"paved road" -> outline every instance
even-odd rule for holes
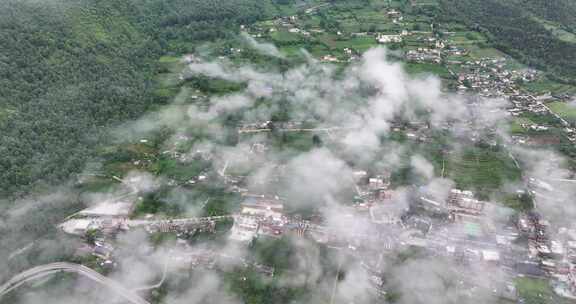
[[[224,216],[201,217],[184,218],[176,219],[147,220],[127,220],[126,223],[129,227],[138,227],[152,225],[170,224],[175,225],[200,224],[209,222],[235,218],[238,215],[222,215]]]
[[[62,262],[43,265],[32,268],[16,275],[0,287],[0,302],[4,295],[24,284],[59,272],[67,272],[79,274],[107,288],[131,303],[136,304],[150,304],[150,303],[135,293],[125,288],[117,282],[110,279],[89,268],[82,265]]]
[[[327,132],[343,130],[351,130],[359,128],[357,127],[329,127],[327,128],[305,128],[283,129],[277,129],[277,131],[282,132]],[[270,132],[273,130],[268,128],[267,128],[264,128],[260,129],[242,129],[237,132],[241,134],[244,133],[255,133]]]
[[[134,292],[144,291],[158,288],[163,284],[166,278],[168,266],[168,260],[166,259],[164,264],[162,276],[159,282],[155,284],[147,286],[145,286],[133,289]]]

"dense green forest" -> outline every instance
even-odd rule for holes
[[[72,173],[82,170],[83,165],[93,152],[93,147],[103,140],[106,128],[136,117],[154,105],[168,102],[165,95],[155,94],[158,85],[154,80],[159,68],[157,64],[159,56],[169,53],[179,54],[193,50],[199,42],[221,38],[237,30],[239,24],[256,21],[265,15],[267,2],[256,0],[175,0],[171,1],[151,0],[60,0],[43,1],[22,0],[5,0],[0,3],[0,104],[0,196],[10,196],[27,192],[40,181],[54,183],[64,180]]]
[[[442,10],[438,16],[442,21],[455,21],[467,23],[471,28],[484,32],[489,36],[496,47],[528,64],[541,69],[546,70],[560,78],[572,78],[576,76],[576,37],[574,33],[576,29],[576,2],[569,0],[442,0]]]
[[[81,170],[86,160],[92,156],[95,146],[104,140],[107,128],[136,117],[156,105],[168,102],[169,95],[159,89],[155,76],[161,69],[157,61],[161,55],[177,55],[192,51],[203,42],[228,37],[238,30],[238,25],[250,23],[270,16],[275,4],[293,3],[285,0],[170,0],[55,0],[47,1],[25,0],[0,0],[0,160],[0,197],[26,193],[41,181],[56,183]],[[576,2],[569,0],[441,0],[441,9],[433,11],[441,21],[457,20],[487,34],[495,46],[527,63],[561,77],[572,78],[576,73]]]
[[[518,7],[522,7],[527,9],[536,16],[553,21],[558,22],[572,30],[576,29],[576,2],[572,0],[517,0]]]

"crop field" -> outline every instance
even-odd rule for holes
[[[511,121],[510,126],[510,132],[513,134],[519,134],[524,133],[528,130],[526,128],[522,127],[522,124],[530,125],[534,124],[530,119],[523,117],[516,117],[515,119]]]
[[[175,86],[179,83],[179,72],[186,66],[182,62],[180,57],[168,56],[164,56],[159,59],[160,67],[165,70],[157,75],[157,80],[162,88],[167,88]]]
[[[271,38],[272,38],[274,42],[280,42],[278,43],[287,42],[296,42],[301,40],[300,35],[296,33],[292,33],[288,31],[284,30],[279,30],[272,33],[271,34]]]
[[[0,122],[1,124],[3,120],[8,118],[10,116],[15,114],[16,112],[16,111],[10,108],[0,108]]]
[[[556,301],[551,302],[552,299],[555,298],[553,291],[549,284],[547,280],[536,279],[530,278],[517,278],[516,281],[516,286],[518,293],[521,298],[525,299],[525,303],[541,304],[550,303],[565,303],[565,301],[560,302]]]
[[[555,36],[559,39],[566,42],[571,43],[575,43],[576,41],[576,36],[575,34],[564,29],[559,25],[549,21],[544,20],[537,18],[533,18],[540,23]]]
[[[474,59],[487,58],[501,58],[506,56],[501,52],[494,48],[490,47],[468,46],[467,47],[470,51],[470,52],[469,56]]]
[[[406,70],[409,74],[432,74],[442,78],[450,78],[451,76],[446,67],[442,65],[437,64],[425,63],[406,63],[404,66]]]
[[[484,194],[498,190],[502,186],[507,182],[517,181],[521,178],[521,173],[519,169],[515,167],[514,161],[507,155],[502,152],[495,152],[488,149],[478,148],[470,148],[451,157],[448,162],[448,176],[454,180],[459,188],[475,190],[479,194]]]
[[[574,122],[576,122],[576,105],[563,102],[553,102],[548,104],[549,108],[554,112],[565,119]]]
[[[576,93],[576,87],[571,85],[559,83],[551,80],[545,77],[541,77],[541,78],[535,81],[524,84],[524,88],[531,92],[536,93],[541,93],[541,94],[550,92],[557,94],[562,94],[566,93],[571,95]]]
[[[467,45],[475,44],[479,42],[485,42],[487,39],[482,35],[476,32],[470,31],[464,31],[462,32],[458,32],[453,35],[450,37],[450,41],[455,44],[464,46]]]
[[[412,7],[413,6],[437,6],[439,5],[438,0],[411,0]]]

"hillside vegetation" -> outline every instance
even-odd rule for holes
[[[0,197],[27,192],[40,181],[54,183],[64,180],[72,173],[80,171],[86,159],[90,157],[94,146],[103,140],[105,128],[136,117],[155,104],[164,104],[169,96],[156,94],[158,86],[154,76],[159,72],[158,60],[161,55],[171,52],[178,54],[193,50],[199,41],[218,39],[237,29],[239,24],[255,21],[265,15],[266,1],[244,0],[183,1],[137,0],[56,0],[50,1],[4,0],[0,4],[0,100]]]
[[[465,23],[470,27],[487,34],[491,41],[496,47],[530,65],[548,71],[552,74],[557,74],[558,78],[576,77],[576,42],[566,38],[576,31],[576,2],[568,0],[442,0],[442,11],[438,16],[444,21],[452,20]]]

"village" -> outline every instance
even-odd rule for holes
[[[447,197],[439,199],[429,195],[426,189],[416,189],[408,204],[401,204],[396,197],[396,190],[390,187],[390,173],[371,174],[363,170],[357,171],[349,178],[355,182],[355,199],[340,210],[342,226],[363,228],[346,231],[327,225],[320,216],[306,217],[285,214],[285,206],[290,203],[279,195],[250,192],[245,186],[245,176],[226,175],[226,166],[217,172],[203,172],[186,182],[187,187],[210,182],[215,176],[228,187],[228,191],[238,193],[243,199],[236,213],[220,216],[184,218],[156,218],[152,214],[135,220],[131,215],[139,198],[134,192],[119,199],[112,199],[80,211],[59,226],[64,232],[82,237],[87,241],[78,251],[79,255],[97,257],[101,267],[115,268],[114,253],[116,234],[135,229],[143,229],[149,234],[174,234],[181,249],[172,253],[171,260],[185,271],[201,268],[226,268],[228,264],[241,265],[264,275],[274,276],[274,268],[239,257],[232,256],[209,249],[199,250],[190,245],[188,240],[198,234],[214,234],[219,223],[233,222],[226,233],[227,241],[245,245],[259,238],[279,238],[287,236],[307,239],[355,257],[360,260],[370,275],[374,290],[377,294],[386,295],[385,256],[408,250],[422,250],[428,255],[450,260],[459,265],[478,265],[504,272],[508,278],[503,281],[491,282],[491,286],[473,286],[466,296],[473,297],[476,287],[492,290],[495,295],[513,301],[519,300],[514,281],[518,276],[550,280],[557,294],[569,298],[576,298],[576,227],[556,227],[535,212],[515,213],[501,207],[499,203],[481,201],[475,198],[475,194],[465,189],[451,189]],[[545,106],[548,99],[566,99],[558,96],[536,96],[524,92],[518,87],[518,83],[534,81],[538,72],[533,70],[516,71],[506,68],[506,59],[484,58],[459,65],[459,71],[453,71],[445,57],[467,53],[467,49],[450,46],[447,41],[425,38],[426,46],[405,52],[405,61],[422,63],[445,64],[456,80],[456,91],[461,94],[475,93],[484,98],[503,98],[509,101],[508,114],[514,118],[524,113],[550,114],[557,118],[570,141],[576,141],[576,128]],[[337,132],[348,127],[314,128],[314,124],[303,122],[266,122],[242,122],[238,127],[238,135],[248,135],[275,131],[288,132]],[[404,132],[408,137],[422,141],[429,140],[426,126],[416,123],[407,128],[403,125],[393,126],[393,130]],[[207,150],[184,154],[168,149],[164,154],[181,162],[197,159],[212,161],[212,155]],[[380,44],[399,43],[411,34],[407,30],[397,35],[376,34],[375,39]],[[251,143],[249,153],[266,154],[270,148],[265,142]],[[544,133],[553,126],[531,123],[521,127]],[[358,60],[359,53],[347,47],[344,51],[348,61]],[[323,55],[321,61],[336,63],[342,60],[334,55]],[[519,144],[526,144],[530,139],[516,134],[512,139]],[[290,18],[278,24],[289,26],[297,18]],[[305,31],[292,28],[289,32],[306,35]],[[497,223],[492,216],[497,213],[504,214]],[[189,137],[183,136],[177,140],[188,141]],[[355,33],[361,37],[368,34]]]
[[[398,198],[401,189],[391,186],[391,172],[370,172],[370,168],[357,169],[350,178],[354,198],[339,208],[338,228],[317,212],[313,214],[294,214],[287,211],[293,202],[277,193],[253,191],[247,184],[247,176],[227,172],[228,162],[221,168],[206,169],[182,184],[187,187],[222,182],[228,192],[238,195],[242,199],[233,213],[216,216],[169,218],[149,214],[135,218],[132,213],[141,198],[137,192],[99,203],[75,214],[58,227],[66,233],[82,237],[86,242],[78,251],[79,255],[96,257],[102,267],[115,267],[115,236],[131,230],[142,229],[151,236],[165,234],[175,236],[178,250],[172,252],[170,259],[185,272],[200,268],[213,269],[226,269],[228,264],[240,265],[267,276],[274,276],[275,268],[211,249],[196,249],[191,241],[196,235],[221,233],[220,225],[225,227],[223,234],[226,242],[246,247],[256,239],[303,238],[359,260],[369,275],[375,293],[386,296],[386,257],[406,251],[416,251],[466,267],[473,265],[504,273],[505,277],[486,286],[467,286],[462,293],[471,298],[481,289],[489,290],[499,297],[522,303],[513,280],[522,277],[550,280],[556,294],[576,300],[576,226],[559,227],[534,211],[516,211],[503,207],[501,203],[479,200],[477,194],[467,189],[450,188],[443,198],[421,186],[412,186],[408,200]],[[383,17],[394,25],[393,31],[355,31],[333,30],[317,25],[303,25],[302,19],[311,18],[328,5],[319,5],[305,9],[304,14],[280,17],[251,27],[242,26],[240,30],[257,39],[282,38],[285,46],[315,39],[323,40],[328,35],[344,47],[310,53],[321,62],[332,64],[345,64],[360,60],[363,49],[346,40],[365,43],[368,47],[383,45],[393,50],[401,50],[398,60],[431,69],[444,68],[445,91],[468,96],[479,96],[472,101],[480,103],[488,99],[503,99],[508,102],[507,115],[513,120],[517,119],[522,130],[541,134],[558,127],[571,143],[576,143],[576,129],[573,123],[552,110],[547,104],[551,102],[568,102],[572,96],[529,92],[522,87],[542,76],[536,69],[515,66],[513,60],[504,56],[479,56],[469,59],[470,50],[466,44],[454,43],[458,33],[443,31],[430,24],[430,29],[405,26],[406,19],[400,11],[393,9],[384,10]],[[239,137],[278,132],[290,133],[323,132],[332,136],[339,131],[353,129],[349,126],[318,127],[311,121],[240,121],[235,129]],[[430,126],[417,122],[392,124],[392,130],[420,142],[430,141]],[[197,150],[192,153],[182,153],[171,149],[161,152],[167,157],[183,162],[194,160],[211,161],[215,158],[209,150]],[[251,155],[265,155],[273,149],[267,141],[251,141],[247,152]],[[518,132],[511,137],[514,144],[531,145],[533,133]],[[267,183],[277,183],[286,173],[281,166],[275,165],[275,173],[268,178]],[[550,116],[554,119],[544,123],[523,118],[525,114]],[[466,134],[461,140],[476,142],[483,136]],[[226,49],[232,58],[242,53],[242,48]],[[187,64],[197,61],[195,55],[187,55],[184,59]],[[534,184],[527,183],[527,189],[517,196],[532,192]],[[181,134],[175,141],[186,142],[191,138]],[[168,180],[171,186],[179,185],[175,180]],[[443,128],[449,129],[453,126],[448,123]],[[193,99],[199,99],[197,90]],[[483,130],[494,133],[498,130]]]
[[[99,260],[100,266],[114,268],[115,235],[135,229],[143,229],[149,234],[173,234],[180,249],[172,252],[171,261],[187,271],[199,268],[213,269],[231,264],[249,268],[268,276],[274,276],[274,268],[210,249],[197,249],[188,242],[196,234],[213,234],[220,222],[233,221],[224,235],[228,242],[244,246],[259,238],[279,238],[283,237],[304,238],[359,259],[370,274],[375,292],[385,295],[384,283],[386,279],[385,257],[405,250],[419,250],[428,255],[450,260],[459,265],[481,265],[504,272],[509,279],[502,282],[492,282],[492,286],[476,286],[491,289],[497,296],[516,301],[517,297],[513,282],[513,278],[526,276],[551,280],[558,294],[567,297],[576,296],[576,227],[557,227],[534,211],[517,213],[497,203],[477,200],[473,192],[454,188],[450,189],[446,197],[439,197],[425,187],[414,188],[407,203],[398,197],[398,190],[390,187],[390,173],[373,174],[357,169],[349,179],[354,183],[354,199],[340,208],[337,228],[325,222],[320,213],[313,216],[287,215],[284,207],[291,202],[277,195],[252,193],[243,187],[244,177],[219,176],[229,187],[229,191],[239,191],[242,201],[236,213],[221,216],[159,219],[152,214],[138,220],[130,217],[138,197],[137,193],[102,202],[77,213],[59,226],[65,233],[81,237],[86,241],[76,254],[94,256]]]
[[[5,104],[0,107],[2,186],[0,190],[0,302],[13,303],[121,303],[149,304],[194,303],[299,304],[424,303],[567,304],[576,302],[576,132],[576,0],[345,0],[81,1],[77,3],[7,0],[2,25],[8,38],[0,53]]]
[[[562,136],[572,143],[576,143],[576,125],[573,119],[569,119],[549,104],[565,104],[573,100],[573,94],[545,91],[535,92],[525,88],[532,83],[538,82],[544,77],[542,73],[532,68],[520,65],[516,60],[495,50],[476,46],[485,42],[481,35],[473,32],[460,32],[436,24],[421,25],[424,21],[414,21],[415,16],[406,16],[396,8],[384,9],[379,17],[389,25],[386,31],[358,31],[342,29],[338,30],[324,27],[316,23],[320,11],[329,9],[327,4],[310,7],[301,14],[281,17],[271,22],[266,22],[249,27],[242,26],[241,30],[256,38],[265,39],[307,47],[311,45],[328,45],[328,49],[313,48],[312,54],[323,62],[335,64],[343,64],[358,61],[362,52],[367,47],[382,45],[401,54],[399,59],[424,72],[428,72],[444,79],[448,86],[447,90],[454,91],[464,95],[474,94],[485,98],[506,99],[510,104],[507,112],[517,123],[518,132],[513,137],[514,143],[522,145],[533,145],[545,138],[558,144],[559,140],[554,136],[546,136],[553,129],[559,129]],[[544,122],[532,121],[525,117],[532,114],[551,118]],[[525,133],[533,133],[541,135],[536,141]],[[354,15],[358,19],[362,15]],[[338,46],[331,47],[332,43]],[[395,52],[393,57],[398,56]]]

